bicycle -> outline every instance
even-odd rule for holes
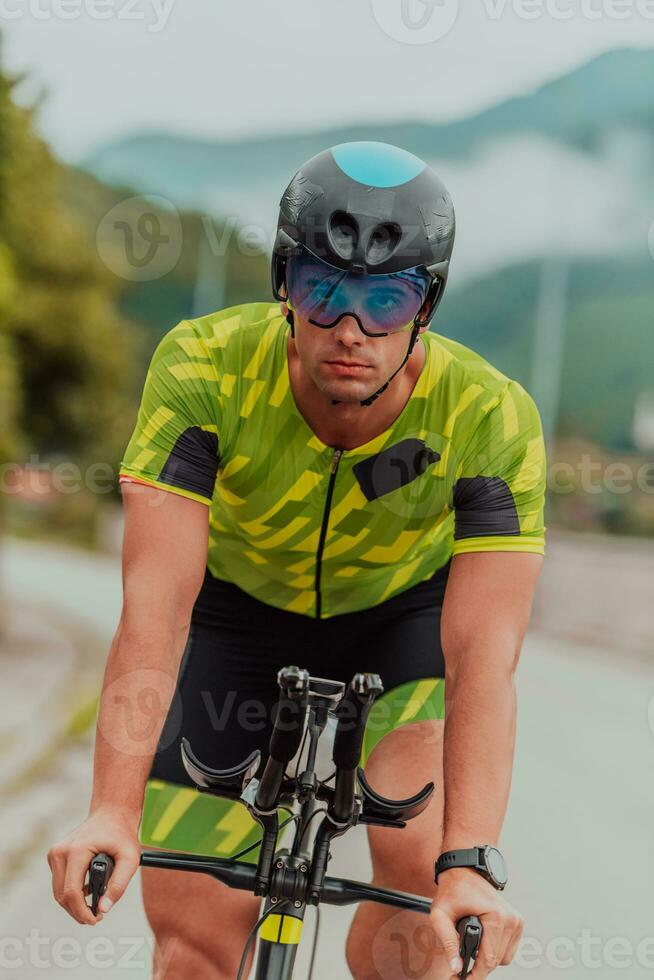
[[[359,763],[367,717],[374,698],[384,692],[380,676],[373,673],[356,673],[347,688],[344,682],[315,677],[296,666],[287,666],[278,671],[279,697],[269,745],[269,756],[260,779],[255,779],[262,753],[256,749],[240,764],[224,770],[209,768],[196,757],[186,737],[181,740],[182,763],[199,791],[241,801],[264,831],[261,840],[228,859],[162,851],[142,851],[140,865],[207,874],[230,887],[250,891],[263,899],[263,911],[247,938],[236,980],[243,978],[249,951],[258,934],[259,946],[253,965],[253,980],[291,980],[307,905],[316,906],[318,918],[309,968],[312,977],[319,932],[319,904],[343,905],[371,901],[429,915],[432,903],[430,899],[353,880],[326,876],[331,841],[359,823],[401,828],[425,810],[434,790],[434,782],[427,783],[416,795],[403,800],[390,800],[372,790]],[[478,951],[482,933],[480,919],[467,915],[456,924],[461,940],[462,978],[467,977]],[[87,889],[95,915],[113,869],[112,856],[99,853],[90,863]],[[319,739],[332,713],[337,719],[332,754],[335,770],[326,780],[319,780],[314,769]],[[290,778],[285,769],[298,752],[301,759],[307,734],[309,745],[304,769]],[[295,837],[291,847],[277,848],[278,831],[294,820]],[[238,859],[260,844],[257,866]],[[307,833],[315,816],[324,814],[309,848]],[[288,809],[292,816],[279,825],[279,808]],[[299,813],[289,809],[298,803]]]

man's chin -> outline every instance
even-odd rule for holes
[[[377,388],[371,388],[370,385],[364,385],[355,382],[350,384],[332,385],[323,388],[323,392],[326,397],[333,401],[337,401],[343,404],[358,405],[377,390]]]

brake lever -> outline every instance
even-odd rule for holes
[[[462,918],[457,922],[456,927],[460,937],[460,946],[459,950],[463,965],[462,971],[458,976],[463,980],[467,977],[474,966],[474,962],[478,954],[483,933],[483,927],[478,917],[471,915]]]
[[[115,865],[113,858],[105,853],[101,852],[94,857],[91,862],[88,869],[89,879],[89,893],[91,896],[91,910],[97,917],[100,898],[104,895],[107,889],[110,877],[113,872]]]

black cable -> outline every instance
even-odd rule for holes
[[[307,980],[312,980],[315,957],[317,949],[317,943],[320,925],[320,909],[319,905],[315,905],[316,913],[316,922],[314,934],[312,950]]]
[[[259,929],[265,920],[272,912],[277,912],[283,905],[290,905],[290,900],[282,899],[279,903],[269,908],[257,921],[247,937],[237,975],[236,980],[242,980],[244,970],[249,950],[256,936]],[[316,921],[309,969],[308,980],[312,978],[317,946],[320,924],[320,910],[316,905]],[[305,835],[311,822],[318,814],[327,812],[328,807],[315,809],[308,819],[302,831],[299,846],[302,847]],[[308,734],[308,729],[306,726],[296,762],[294,778],[297,779],[301,760]],[[230,860],[236,860],[253,850],[261,844],[262,838],[228,858]],[[301,819],[299,814],[293,814],[287,807],[278,807],[291,815],[278,827],[279,831],[293,821],[297,822]],[[322,783],[329,782],[337,774],[335,769]]]
[[[299,770],[299,767],[306,740],[308,733],[308,727],[305,726],[304,732],[299,752],[297,758],[295,770],[294,779],[297,779]]]
[[[290,905],[290,899],[282,899],[279,903],[269,908],[257,921],[249,934],[245,944],[236,980],[242,980],[243,972],[247,959],[249,949],[261,925],[270,914],[278,911],[283,905]],[[316,920],[308,978],[311,980],[315,960],[320,924],[320,911],[316,905]],[[304,835],[314,817],[327,811],[327,807],[315,809],[308,819],[302,832],[300,843],[301,848]],[[300,820],[299,815],[293,815],[281,825],[279,829],[285,826],[293,820]],[[260,841],[239,853],[243,854],[257,846]]]
[[[263,838],[259,838],[257,841],[240,851],[232,855],[225,860],[236,860],[253,850],[260,845]],[[285,807],[279,807],[292,815],[289,818],[280,824],[278,828],[278,832],[290,823],[290,822],[299,820],[299,815],[293,813]]]
[[[278,903],[271,906],[257,921],[248,935],[243,952],[236,980],[242,980],[243,974],[247,959],[248,952],[253,941],[256,937],[258,930],[267,917],[272,913],[278,912],[279,908],[285,905],[290,905],[290,899],[283,899]]]
[[[318,814],[327,812],[327,806],[322,808],[317,808],[309,817],[302,831],[298,847],[299,850],[302,847],[305,834],[311,822]]]

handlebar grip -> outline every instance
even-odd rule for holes
[[[367,717],[375,696],[383,690],[379,676],[372,674],[356,674],[347,689],[336,710],[337,724],[333,747],[333,762],[338,769],[355,770],[360,760]]]
[[[278,679],[281,690],[273,717],[273,728],[269,745],[269,753],[273,759],[284,765],[292,760],[299,748],[304,729],[304,718],[309,678],[308,672],[295,667],[287,667],[279,672]]]
[[[293,758],[298,750],[303,732],[304,706],[299,700],[288,697],[280,697],[274,717],[274,727],[271,735],[269,748],[270,754],[276,761],[286,764]]]
[[[109,880],[113,872],[115,865],[114,859],[109,855],[103,852],[99,852],[92,860],[89,865],[88,872],[88,879],[89,893],[91,897],[91,911],[97,916],[100,898],[105,894]]]
[[[456,926],[460,940],[459,952],[463,963],[463,968],[459,976],[461,980],[465,980],[474,966],[474,962],[478,954],[483,933],[483,927],[479,918],[473,915],[468,915],[458,920]]]

